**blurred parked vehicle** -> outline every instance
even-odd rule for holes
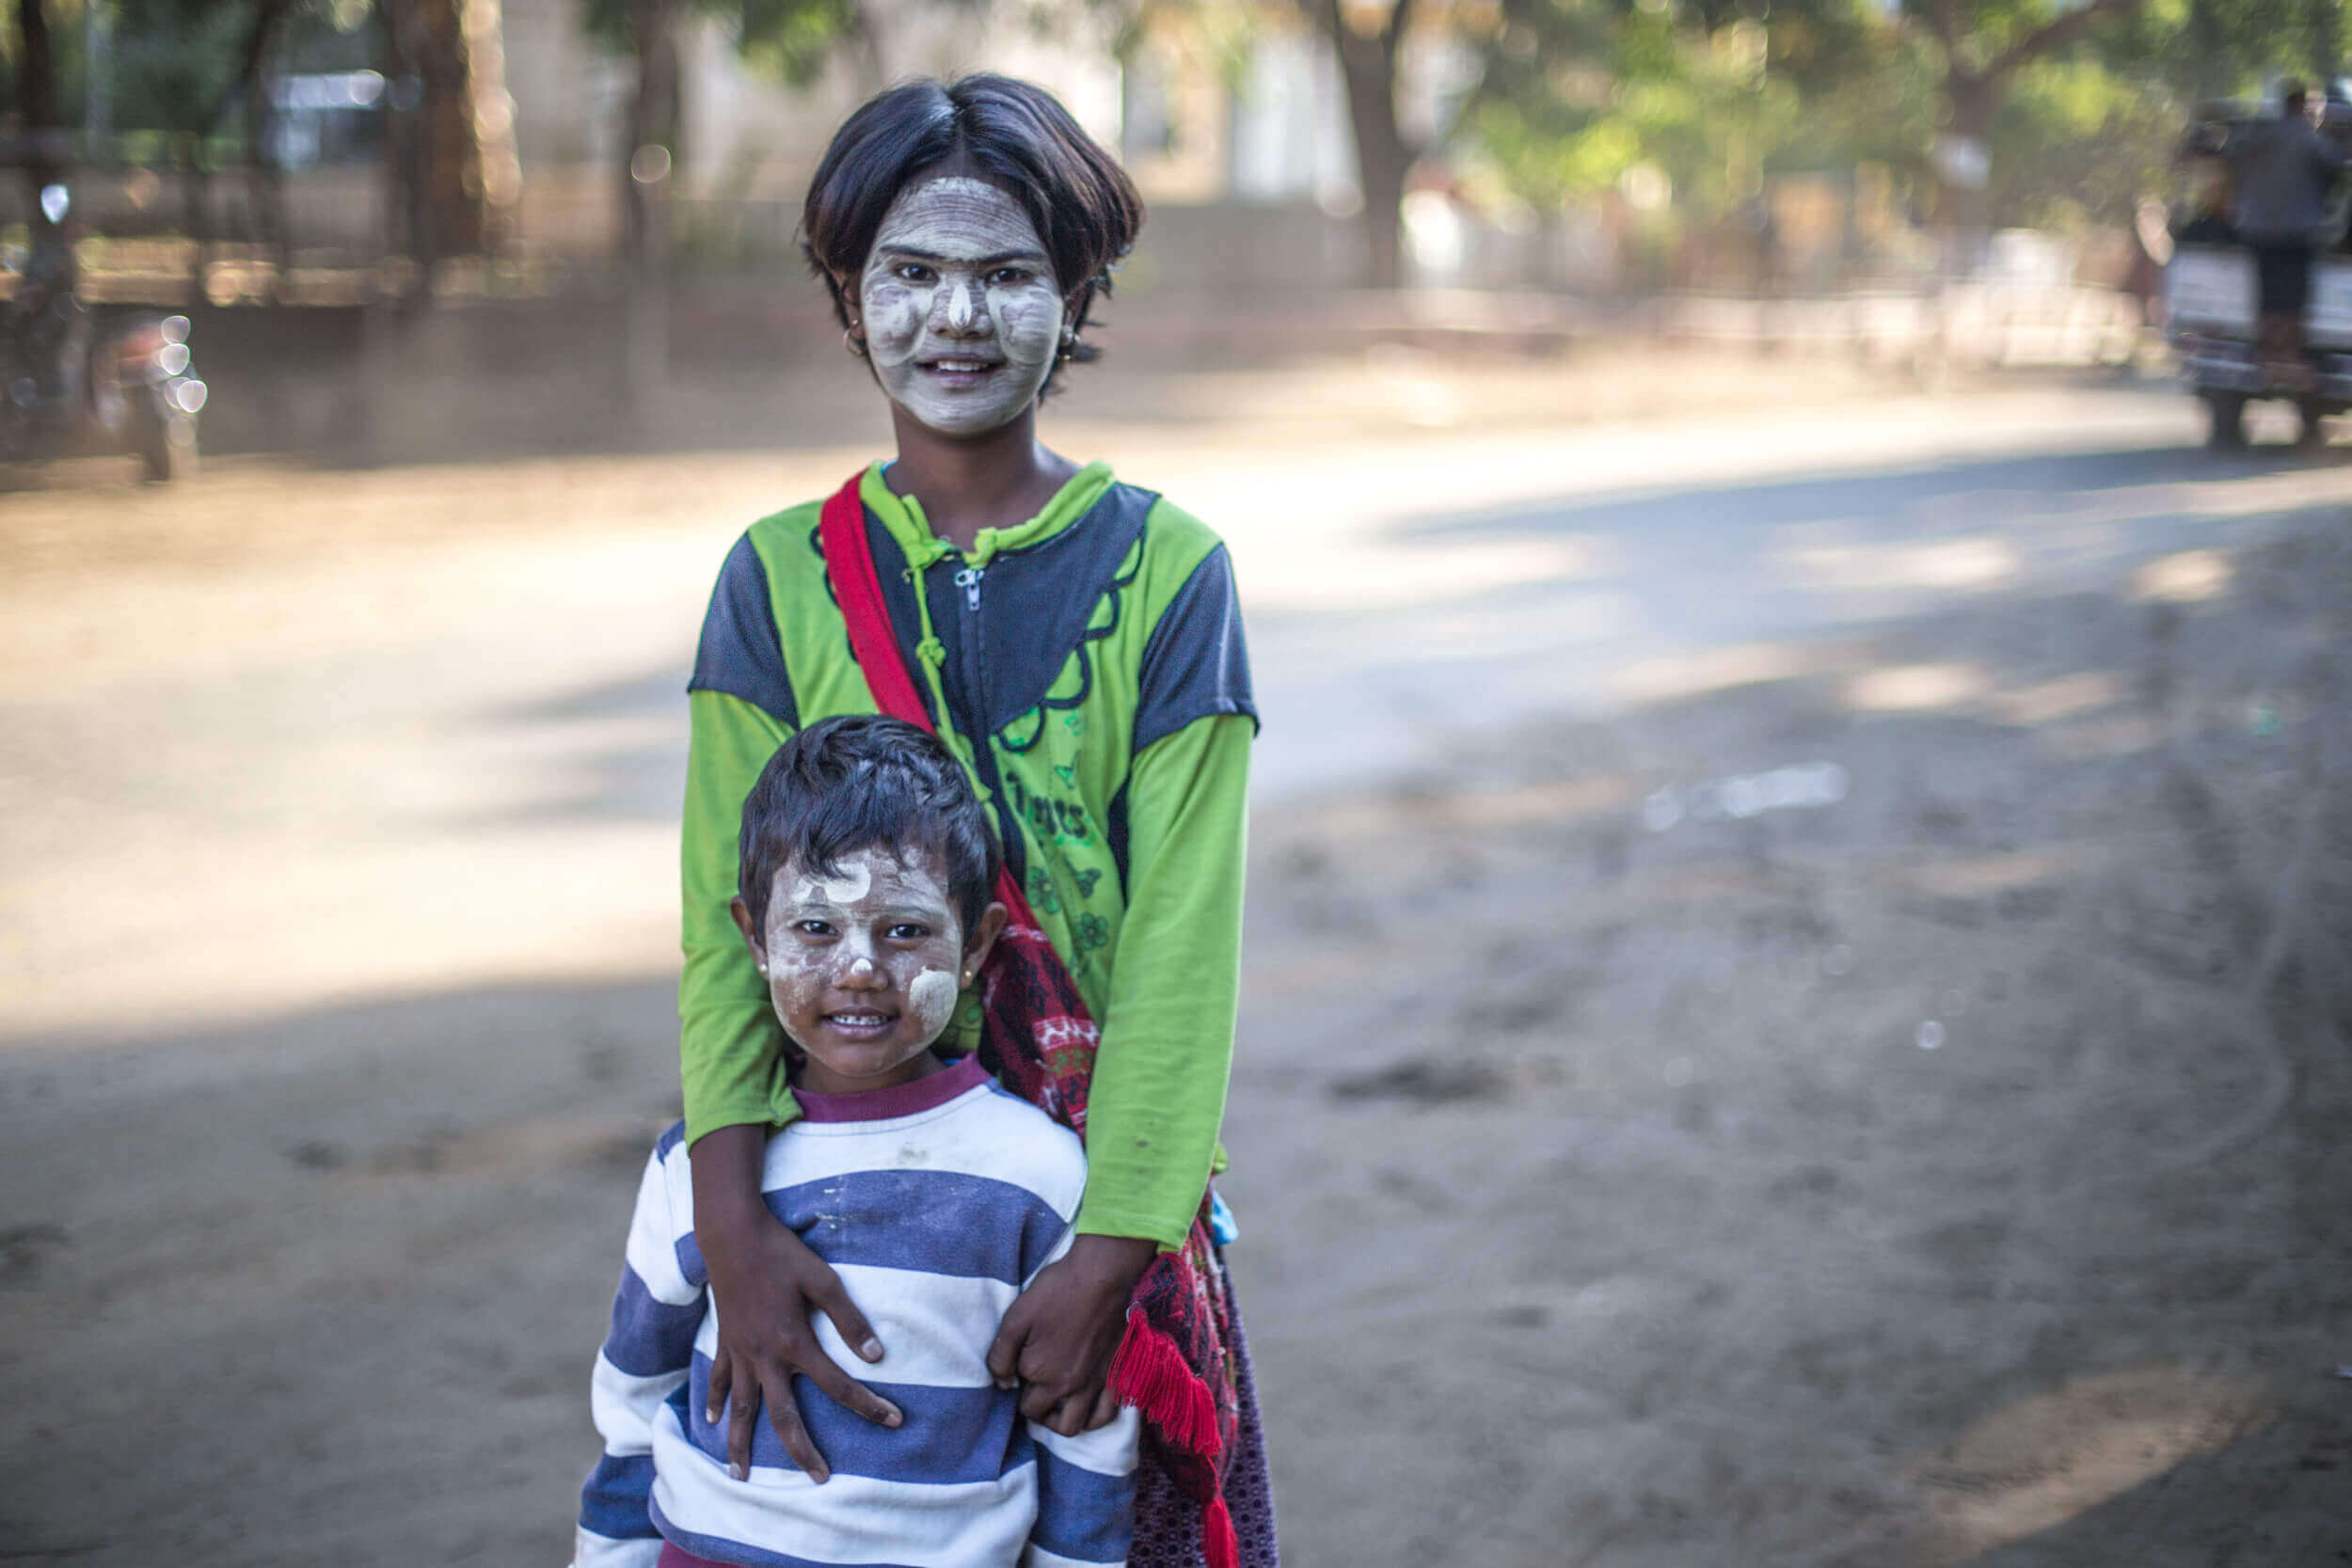
[[[2225,156],[2233,138],[2251,135],[2269,116],[2253,104],[2231,101],[2201,106],[2178,160],[2187,173],[2184,198],[2175,207],[2171,229],[2172,249],[2163,276],[2167,332],[2191,389],[2208,405],[2210,447],[2231,451],[2245,445],[2245,408],[2252,400],[2274,399],[2291,403],[2297,410],[2300,438],[2308,444],[2324,440],[2324,419],[2352,409],[2352,255],[2345,247],[2347,191],[2341,182],[2327,202],[2328,222],[2312,262],[2300,338],[2286,356],[2265,351],[2259,330],[2257,261],[2233,226],[2231,179]],[[2352,104],[2331,95],[2326,103],[2319,130],[2341,148],[2352,142]]]
[[[40,193],[46,225],[39,225],[33,245],[15,255],[0,255],[0,273],[12,275],[6,305],[0,308],[0,462],[127,451],[139,456],[147,479],[167,482],[192,473],[198,455],[197,421],[209,391],[194,372],[186,315],[137,312],[94,320],[76,292],[76,266],[65,221],[71,198],[63,184],[53,184]]]

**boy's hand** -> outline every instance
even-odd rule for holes
[[[697,1141],[689,1153],[695,1176],[697,1241],[703,1252],[719,1314],[718,1340],[709,1382],[707,1418],[715,1423],[726,1413],[729,1467],[738,1480],[748,1476],[756,1418],[762,1405],[783,1448],[814,1482],[824,1483],[832,1474],[801,1418],[790,1381],[796,1371],[835,1401],[866,1419],[894,1428],[903,1420],[901,1412],[851,1378],[822,1348],[811,1324],[812,1310],[822,1310],[847,1343],[869,1363],[882,1360],[883,1349],[833,1269],[768,1212],[758,1194],[758,1174],[766,1130],[746,1127],[717,1130]]]
[[[999,1388],[1026,1385],[1019,1404],[1023,1415],[1065,1436],[1107,1424],[1117,1415],[1117,1402],[1106,1386],[1109,1366],[1124,1331],[1126,1310],[1135,1289],[1159,1250],[1151,1240],[1079,1235],[1064,1258],[1043,1268],[1008,1311],[986,1361]]]

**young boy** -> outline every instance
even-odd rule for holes
[[[1067,1438],[1019,1416],[1019,1390],[996,1387],[985,1360],[1005,1312],[1037,1271],[1068,1250],[1087,1170],[1078,1138],[993,1084],[972,1057],[948,1062],[931,1051],[1003,925],[1006,910],[992,901],[999,851],[961,767],[938,739],[905,722],[863,715],[811,723],[773,754],[743,804],[736,919],[798,1056],[793,1083],[803,1116],[768,1140],[762,1190],[768,1209],[841,1275],[888,1352],[878,1365],[859,1359],[825,1321],[818,1330],[835,1365],[864,1373],[893,1417],[878,1426],[805,1380],[796,1393],[830,1475],[803,1472],[737,1401],[717,1423],[705,1411],[718,1324],[693,1226],[691,1180],[681,1124],[659,1140],[642,1184],[609,1334],[595,1368],[591,1402],[606,1451],[583,1489],[575,1568],[691,1568],[698,1563],[1000,1568],[1124,1563],[1132,1527],[1138,1427],[1133,1410],[1096,1431]],[[751,1431],[749,1470],[729,1466],[730,1427]]]

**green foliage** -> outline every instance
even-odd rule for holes
[[[115,12],[110,83],[115,121],[122,131],[194,131],[206,129],[212,112],[234,78],[244,40],[252,21],[245,5],[217,0],[175,4],[173,0],[119,0]],[[83,29],[52,29],[62,76],[70,71],[63,102],[78,105],[81,99]]]
[[[727,31],[741,59],[763,74],[796,89],[814,85],[841,48],[871,34],[876,23],[862,0],[678,0],[680,12],[714,19]],[[1073,9],[1109,16],[1120,33],[1142,12],[1141,0],[1028,0],[1018,19],[1032,30],[1045,36],[1066,28]],[[635,0],[580,0],[583,31],[612,54],[626,56],[634,52]],[[989,0],[948,0],[954,4],[980,9]]]
[[[1929,154],[1947,124],[1950,70],[1982,71],[2082,7],[2063,0],[1953,0],[1958,33],[1948,53],[1929,22],[1929,0],[1529,0],[1506,10],[1512,21],[1487,47],[1484,83],[1463,125],[1458,150],[1486,185],[1543,210],[1615,187],[1636,165],[1653,164],[1672,179],[1677,205],[1699,219],[1719,217],[1773,174],[1882,165],[1917,197],[1935,185]],[[2122,223],[2140,197],[2166,187],[2169,155],[2198,96],[2255,90],[2284,71],[2317,77],[2352,34],[2352,0],[2143,0],[2141,7],[2062,31],[2054,46],[2004,65],[1991,135],[1990,218],[1997,224]],[[1757,29],[1763,36],[1762,70],[1755,69]]]
[[[2348,31],[2345,0],[2152,0],[2149,9],[2121,40],[2111,55],[2155,69],[2171,88],[2185,100],[2254,93],[2278,75],[2294,73],[2317,82],[2343,72]]]
[[[236,79],[245,42],[255,17],[257,0],[103,0],[112,15],[106,68],[112,124],[119,133],[184,133],[204,130]],[[373,62],[370,0],[297,0],[277,25],[270,58],[282,71],[327,71],[362,68]],[[86,119],[88,70],[84,8],[94,0],[45,0],[59,104],[71,125]],[[15,6],[29,0],[0,0],[0,53],[13,54]],[[13,104],[19,99],[11,56],[0,103]]]
[[[677,12],[714,19],[726,29],[740,57],[761,72],[794,87],[806,87],[820,76],[836,49],[862,30],[865,21],[859,0],[680,0]],[[636,0],[580,0],[583,32],[611,54],[627,58],[635,52]]]
[[[1608,0],[1538,0],[1518,9],[1489,47],[1481,87],[1463,123],[1464,150],[1483,179],[1541,210],[1613,188],[1637,165],[1653,164],[1669,178],[1679,203],[1702,215],[1716,216],[1753,196],[1771,170],[1836,164],[1872,153],[1884,113],[1838,113],[1832,103],[1892,55],[1881,29],[1871,30],[1859,8],[1836,0],[1785,0],[1769,9],[1720,0],[1699,0],[1677,13],[1665,5],[1616,5]]]
[[[2071,227],[2083,219],[2117,225],[2128,221],[2137,200],[2166,186],[2169,155],[2182,133],[2187,107],[2159,82],[2130,79],[2091,58],[2041,61],[2021,71],[1992,128],[1991,211],[1994,222],[2004,226]]]
[[[790,86],[804,88],[820,76],[835,46],[858,29],[860,21],[856,0],[725,0],[721,8],[734,24],[737,48],[748,64]]]

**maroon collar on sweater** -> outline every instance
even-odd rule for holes
[[[879,1121],[914,1115],[938,1107],[991,1081],[976,1056],[966,1054],[941,1070],[896,1086],[845,1094],[818,1094],[796,1087],[793,1093],[805,1119],[811,1122]]]

